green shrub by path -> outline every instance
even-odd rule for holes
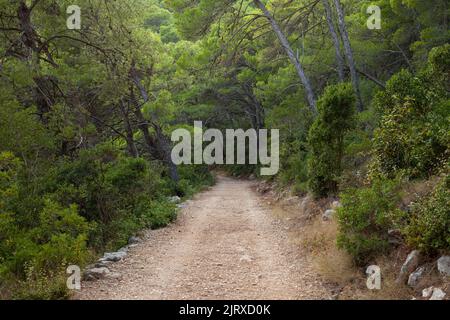
[[[337,240],[339,247],[343,248],[352,255],[356,262],[361,264],[366,262],[376,255],[388,248],[388,229],[390,228],[392,216],[400,213],[397,205],[399,198],[399,185],[397,181],[389,180],[379,180],[374,182],[370,187],[360,188],[352,188],[347,190],[341,194],[341,199],[342,207],[338,209],[338,214],[339,232]]]
[[[338,192],[338,180],[342,171],[342,167],[341,162],[343,157],[344,147],[344,139],[347,132],[354,127],[355,101],[353,90],[350,84],[346,83],[336,85],[330,86],[326,88],[324,93],[318,102],[318,115],[309,132],[308,140],[310,147],[310,155],[308,163],[309,181],[309,186],[310,190],[315,196],[320,197]]]
[[[412,246],[428,253],[450,252],[450,175],[441,177],[441,181],[437,184],[429,196],[422,199],[412,205],[410,212],[403,226],[402,231],[405,236],[408,243]]]
[[[429,62],[424,71],[416,76],[404,70],[396,74],[388,81],[386,90],[379,93],[374,100],[374,104],[381,116],[379,127],[375,131],[373,142],[373,160],[371,166],[371,178],[381,175],[387,175],[392,178],[400,171],[413,178],[425,178],[435,173],[440,161],[449,156],[450,134],[450,120],[449,113],[450,101],[447,87],[449,79],[447,62],[450,58],[450,44],[442,47],[435,48],[431,51]]]

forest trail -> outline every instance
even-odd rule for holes
[[[93,282],[83,282],[81,291],[75,295],[75,299],[261,299],[330,299],[330,293],[321,283],[298,248],[289,238],[289,234],[279,221],[273,215],[270,208],[265,206],[253,187],[255,183],[245,180],[240,180],[219,176],[216,185],[199,194],[182,209],[176,222],[164,229],[148,231],[140,245],[130,249],[128,256],[124,260],[112,265],[110,271],[122,274],[120,279],[104,279]]]

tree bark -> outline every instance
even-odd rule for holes
[[[290,45],[286,37],[277,22],[267,9],[265,5],[259,0],[253,0],[256,6],[262,11],[264,15],[269,21],[282,46],[289,58],[292,64],[294,65],[298,75],[305,89],[310,109],[315,114],[317,113],[316,102],[315,96],[313,91],[309,80],[305,73],[301,64]]]
[[[127,150],[130,156],[137,158],[139,157],[139,153],[134,140],[134,136],[133,131],[129,118],[129,113],[125,104],[123,100],[121,101],[120,102],[120,107],[124,124],[126,134]]]
[[[359,79],[355,63],[351,46],[346,26],[343,10],[341,5],[340,0],[334,0],[338,18],[338,23],[343,42],[348,65],[349,66],[352,82],[357,100],[357,105],[359,112],[363,111],[364,108],[361,96],[359,83]]]
[[[328,0],[322,0],[325,10],[326,18],[329,29],[330,35],[332,39],[335,50],[337,68],[339,79],[342,83],[345,79],[344,70],[344,60],[342,54],[341,55],[340,43],[334,24],[332,15],[332,11]]]

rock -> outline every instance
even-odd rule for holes
[[[341,203],[338,201],[334,201],[331,206],[332,209],[336,210],[341,207],[342,207]]]
[[[408,278],[409,274],[410,274],[418,267],[420,256],[420,252],[417,250],[413,250],[407,257],[401,268],[399,275],[396,281],[399,285],[401,283],[405,283]]]
[[[327,210],[323,213],[322,218],[324,221],[328,221],[332,219],[335,216],[336,212],[336,211],[332,209],[328,209],[330,210]]]
[[[438,269],[441,274],[446,276],[450,276],[450,256],[443,256],[438,259],[437,264]]]
[[[434,287],[428,287],[430,288],[423,289],[422,292],[422,297],[427,298],[431,297],[431,296],[433,293]]]
[[[428,300],[443,300],[446,295],[446,294],[442,289],[438,288],[434,288],[433,291],[431,298]]]
[[[92,267],[95,268],[107,268],[108,266],[111,262],[112,261],[106,261],[102,262],[100,262],[94,263],[96,264]],[[87,269],[92,269],[89,267],[87,267]]]
[[[104,278],[106,275],[110,273],[110,271],[109,269],[105,267],[100,267],[102,268],[93,268],[85,270],[83,274],[83,279],[86,281],[91,281]]]
[[[142,241],[139,237],[135,237],[133,236],[129,238],[128,243],[128,244],[132,245],[133,244],[137,244],[141,242]]]
[[[105,253],[103,257],[98,261],[103,262],[108,261],[117,262],[123,259],[128,254],[124,251],[119,251],[117,252],[109,253]]]
[[[251,174],[249,177],[250,180],[255,180],[256,178],[255,174]]]
[[[421,267],[417,269],[412,273],[411,273],[408,279],[408,285],[412,287],[416,287],[421,279],[425,270],[425,268],[423,267]]]
[[[174,203],[179,203],[181,200],[181,198],[177,196],[172,196],[174,197],[169,197],[169,202]]]
[[[126,246],[121,248],[117,251],[120,252],[122,252],[127,253],[129,249],[129,248],[130,247]]]

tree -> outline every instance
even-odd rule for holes
[[[267,9],[265,5],[259,0],[254,0],[255,5],[262,11],[264,15],[269,21],[282,46],[289,58],[289,59],[294,66],[301,81],[305,89],[309,105],[312,111],[315,113],[317,112],[316,105],[316,101],[314,93],[309,80],[305,73],[301,64],[291,47],[286,37],[280,28],[276,21]]]
[[[341,165],[344,149],[344,139],[345,135],[354,125],[355,99],[353,91],[351,87],[347,82],[327,87],[318,102],[318,109],[319,113],[309,132],[308,140],[311,150],[310,158],[308,164],[310,178],[309,183],[310,189],[317,197],[321,197],[336,193],[338,190],[338,179],[342,171]]]
[[[353,55],[353,53],[347,30],[347,26],[346,26],[344,13],[341,5],[340,0],[334,0],[335,6],[337,12],[338,22],[339,27],[343,42],[345,54],[346,54],[347,61],[350,71],[352,82],[356,97],[357,101],[357,105],[359,112],[363,111],[364,107],[361,96],[360,89],[359,79],[357,70]]]
[[[328,0],[322,0],[322,1],[325,11],[326,18],[331,38],[335,49],[337,68],[339,79],[342,83],[344,80],[344,60],[341,53],[340,42],[334,25],[332,11]]]

